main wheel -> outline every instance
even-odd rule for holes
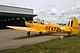
[[[42,32],[40,32],[38,33],[42,35]]]
[[[27,34],[27,36],[30,36],[30,31],[28,31]]]
[[[70,36],[71,36],[69,32],[68,34]]]

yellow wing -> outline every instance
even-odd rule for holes
[[[14,26],[5,26],[16,30],[18,30],[29,31],[40,32],[41,32],[41,31],[35,28],[31,28],[30,26],[30,28],[26,27],[22,27]]]

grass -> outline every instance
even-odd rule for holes
[[[61,39],[54,39],[49,41],[36,44],[23,46],[19,48],[6,50],[0,51],[0,53],[80,53],[80,35],[76,35],[78,36],[73,36],[64,38],[63,40]]]

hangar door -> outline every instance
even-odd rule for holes
[[[24,19],[29,22],[33,21],[33,16],[29,15],[31,16],[28,15],[24,16],[25,15],[21,16],[14,15],[16,16],[12,16],[8,15],[10,16],[0,16],[0,30],[2,28],[6,28],[6,26],[25,26]]]

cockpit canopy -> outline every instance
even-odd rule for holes
[[[44,20],[36,19],[32,22],[42,24],[47,24],[52,23],[48,20]]]

